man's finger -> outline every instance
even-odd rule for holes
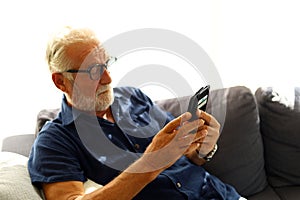
[[[191,114],[187,112],[183,114],[169,122],[164,128],[164,131],[168,133],[171,133],[176,129],[183,123],[190,119],[191,118]]]

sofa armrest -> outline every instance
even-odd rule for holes
[[[20,154],[25,156],[28,157],[32,146],[35,138],[34,134],[24,134],[22,135],[18,135],[10,136],[6,138],[3,139],[2,148],[2,150],[0,151],[12,152]]]

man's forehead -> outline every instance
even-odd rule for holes
[[[105,61],[107,59],[107,55],[105,49],[102,47],[100,46],[96,46],[98,47],[93,48],[89,54],[88,53],[88,57],[100,59]]]
[[[87,65],[97,63],[105,63],[107,59],[107,55],[104,49],[100,47],[96,47],[94,48],[87,54],[82,63],[82,65]]]
[[[84,67],[85,69],[85,66],[96,63],[103,63],[107,60],[108,56],[104,48],[98,45],[79,44],[75,45],[69,46],[69,49],[67,51],[68,56],[73,59],[73,61],[79,65],[81,66],[75,66],[73,67],[79,68]]]

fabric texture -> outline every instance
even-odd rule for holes
[[[38,190],[32,185],[27,169],[27,162],[28,158],[22,155],[10,152],[1,152],[0,155],[0,200],[22,200],[26,199],[35,200],[40,200],[42,199]]]
[[[188,107],[189,100],[191,96],[183,96],[185,97],[172,98],[168,99],[160,100],[155,101],[156,104],[162,109],[166,111],[171,113],[172,115],[176,117],[187,111]]]
[[[37,116],[37,120],[35,132],[35,136],[37,136],[39,132],[46,122],[47,123],[49,121],[53,120],[57,115],[60,110],[60,108],[57,108],[53,109],[44,109],[39,112]]]
[[[287,186],[300,185],[300,161],[299,163],[300,155],[300,109],[299,88],[287,88],[284,91],[271,87],[265,88],[258,88],[255,94],[258,104],[261,123],[261,130],[263,138],[265,150],[265,156],[266,168],[269,179],[269,183],[273,186]],[[286,93],[290,89],[294,95],[289,95]]]
[[[242,196],[246,196],[262,191],[267,185],[266,174],[264,168],[263,143],[260,132],[258,111],[255,98],[251,90],[243,86],[237,86],[229,88],[217,90],[211,93],[210,96],[211,104],[208,105],[207,112],[212,113],[217,118],[221,125],[221,132],[218,144],[219,148],[212,160],[205,165],[205,167],[210,173],[214,174],[222,180],[233,185],[239,191]]]
[[[2,151],[12,152],[20,154],[27,157],[29,156],[30,150],[35,138],[36,137],[32,134],[26,134],[22,135],[16,135],[10,136],[6,138],[3,140]]]
[[[10,152],[0,152],[0,200],[43,200],[43,194],[35,187],[31,183],[31,181],[28,173],[27,166],[28,157],[16,153]],[[102,186],[88,179],[84,184],[85,192],[89,193],[93,191],[102,187]]]
[[[278,195],[281,199],[286,200],[298,200],[300,196],[300,187],[298,186],[288,186],[284,187],[276,187],[275,190]]]

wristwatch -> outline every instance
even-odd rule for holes
[[[216,152],[218,148],[218,146],[219,145],[215,144],[213,149],[206,155],[204,156],[200,153],[198,149],[196,151],[199,157],[203,159],[207,162],[210,161]]]

